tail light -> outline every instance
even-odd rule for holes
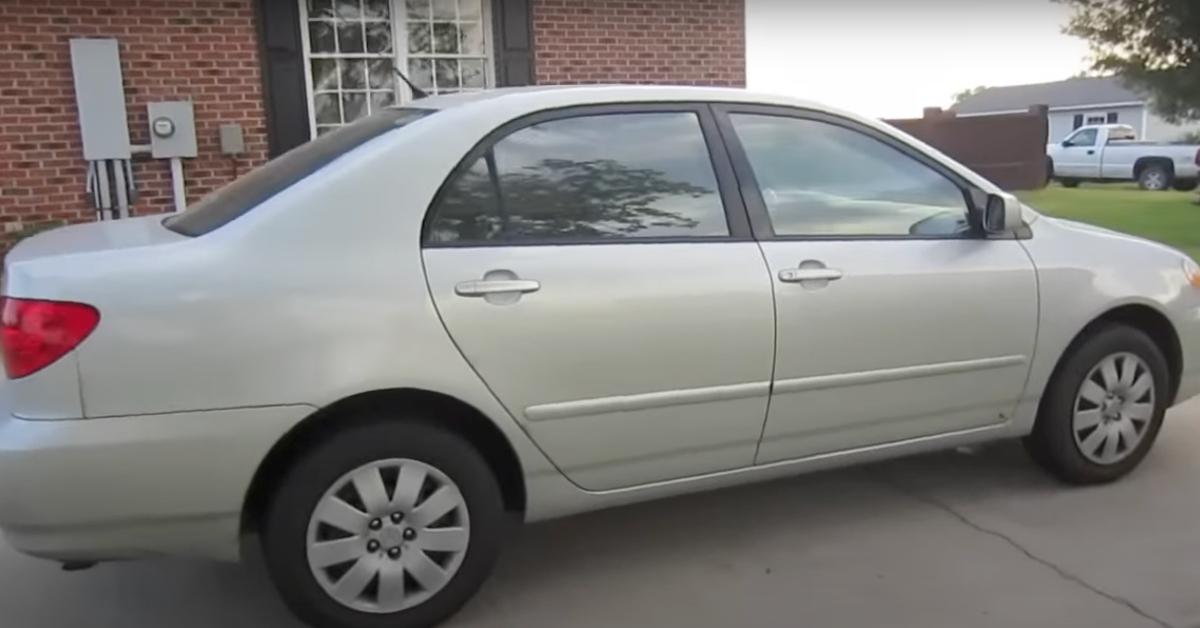
[[[52,364],[76,347],[93,331],[99,322],[100,314],[93,306],[79,303],[4,297],[0,306],[0,349],[3,353],[4,366],[9,379],[18,379],[32,374]]]
[[[1200,149],[1198,149],[1195,158],[1195,162],[1197,166],[1200,166]]]

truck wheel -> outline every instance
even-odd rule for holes
[[[1138,175],[1138,184],[1142,189],[1150,191],[1160,191],[1168,189],[1172,184],[1172,178],[1170,170],[1163,164],[1153,163],[1144,167]]]
[[[323,439],[288,470],[268,507],[261,533],[266,565],[279,592],[293,612],[310,625],[332,628],[415,628],[434,625],[457,611],[479,588],[491,570],[513,518],[504,507],[498,482],[484,458],[469,442],[445,430],[419,422],[382,416],[378,421],[349,428]]]
[[[1196,179],[1176,179],[1172,185],[1173,189],[1184,192],[1195,190],[1200,182]]]
[[[1079,186],[1080,182],[1078,179],[1062,178],[1060,180],[1061,185],[1066,188],[1075,188]]]
[[[1076,344],[1064,358],[1043,394],[1034,430],[1023,442],[1034,460],[1059,478],[1074,484],[1093,484],[1113,481],[1130,472],[1144,458],[1156,438],[1169,402],[1170,388],[1169,368],[1161,350],[1144,332],[1125,325],[1109,325],[1098,329]]]

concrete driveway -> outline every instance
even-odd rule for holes
[[[1112,486],[1081,489],[1062,487],[1033,468],[1016,444],[999,444],[974,452],[950,452],[597,513],[528,528],[508,552],[484,592],[451,623],[455,626],[574,627],[652,626],[667,627],[880,626],[926,628],[933,626],[1197,627],[1200,618],[1200,401],[1173,410],[1155,450],[1134,475]],[[89,572],[71,574],[0,548],[0,624],[25,628],[73,626],[279,628],[299,626],[276,599],[256,559],[244,566],[181,562],[102,565]]]

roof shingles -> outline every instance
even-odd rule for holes
[[[1144,102],[1145,98],[1120,84],[1116,77],[1096,77],[1092,78],[1074,78],[1059,82],[1008,86],[987,88],[952,107],[957,113],[982,113],[1023,110],[1035,105],[1047,105],[1051,108],[1133,102]]]

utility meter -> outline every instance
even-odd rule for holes
[[[148,115],[152,155],[156,158],[175,158],[184,157],[191,158],[197,156],[197,145],[192,102],[186,101],[152,103],[148,104]]]

